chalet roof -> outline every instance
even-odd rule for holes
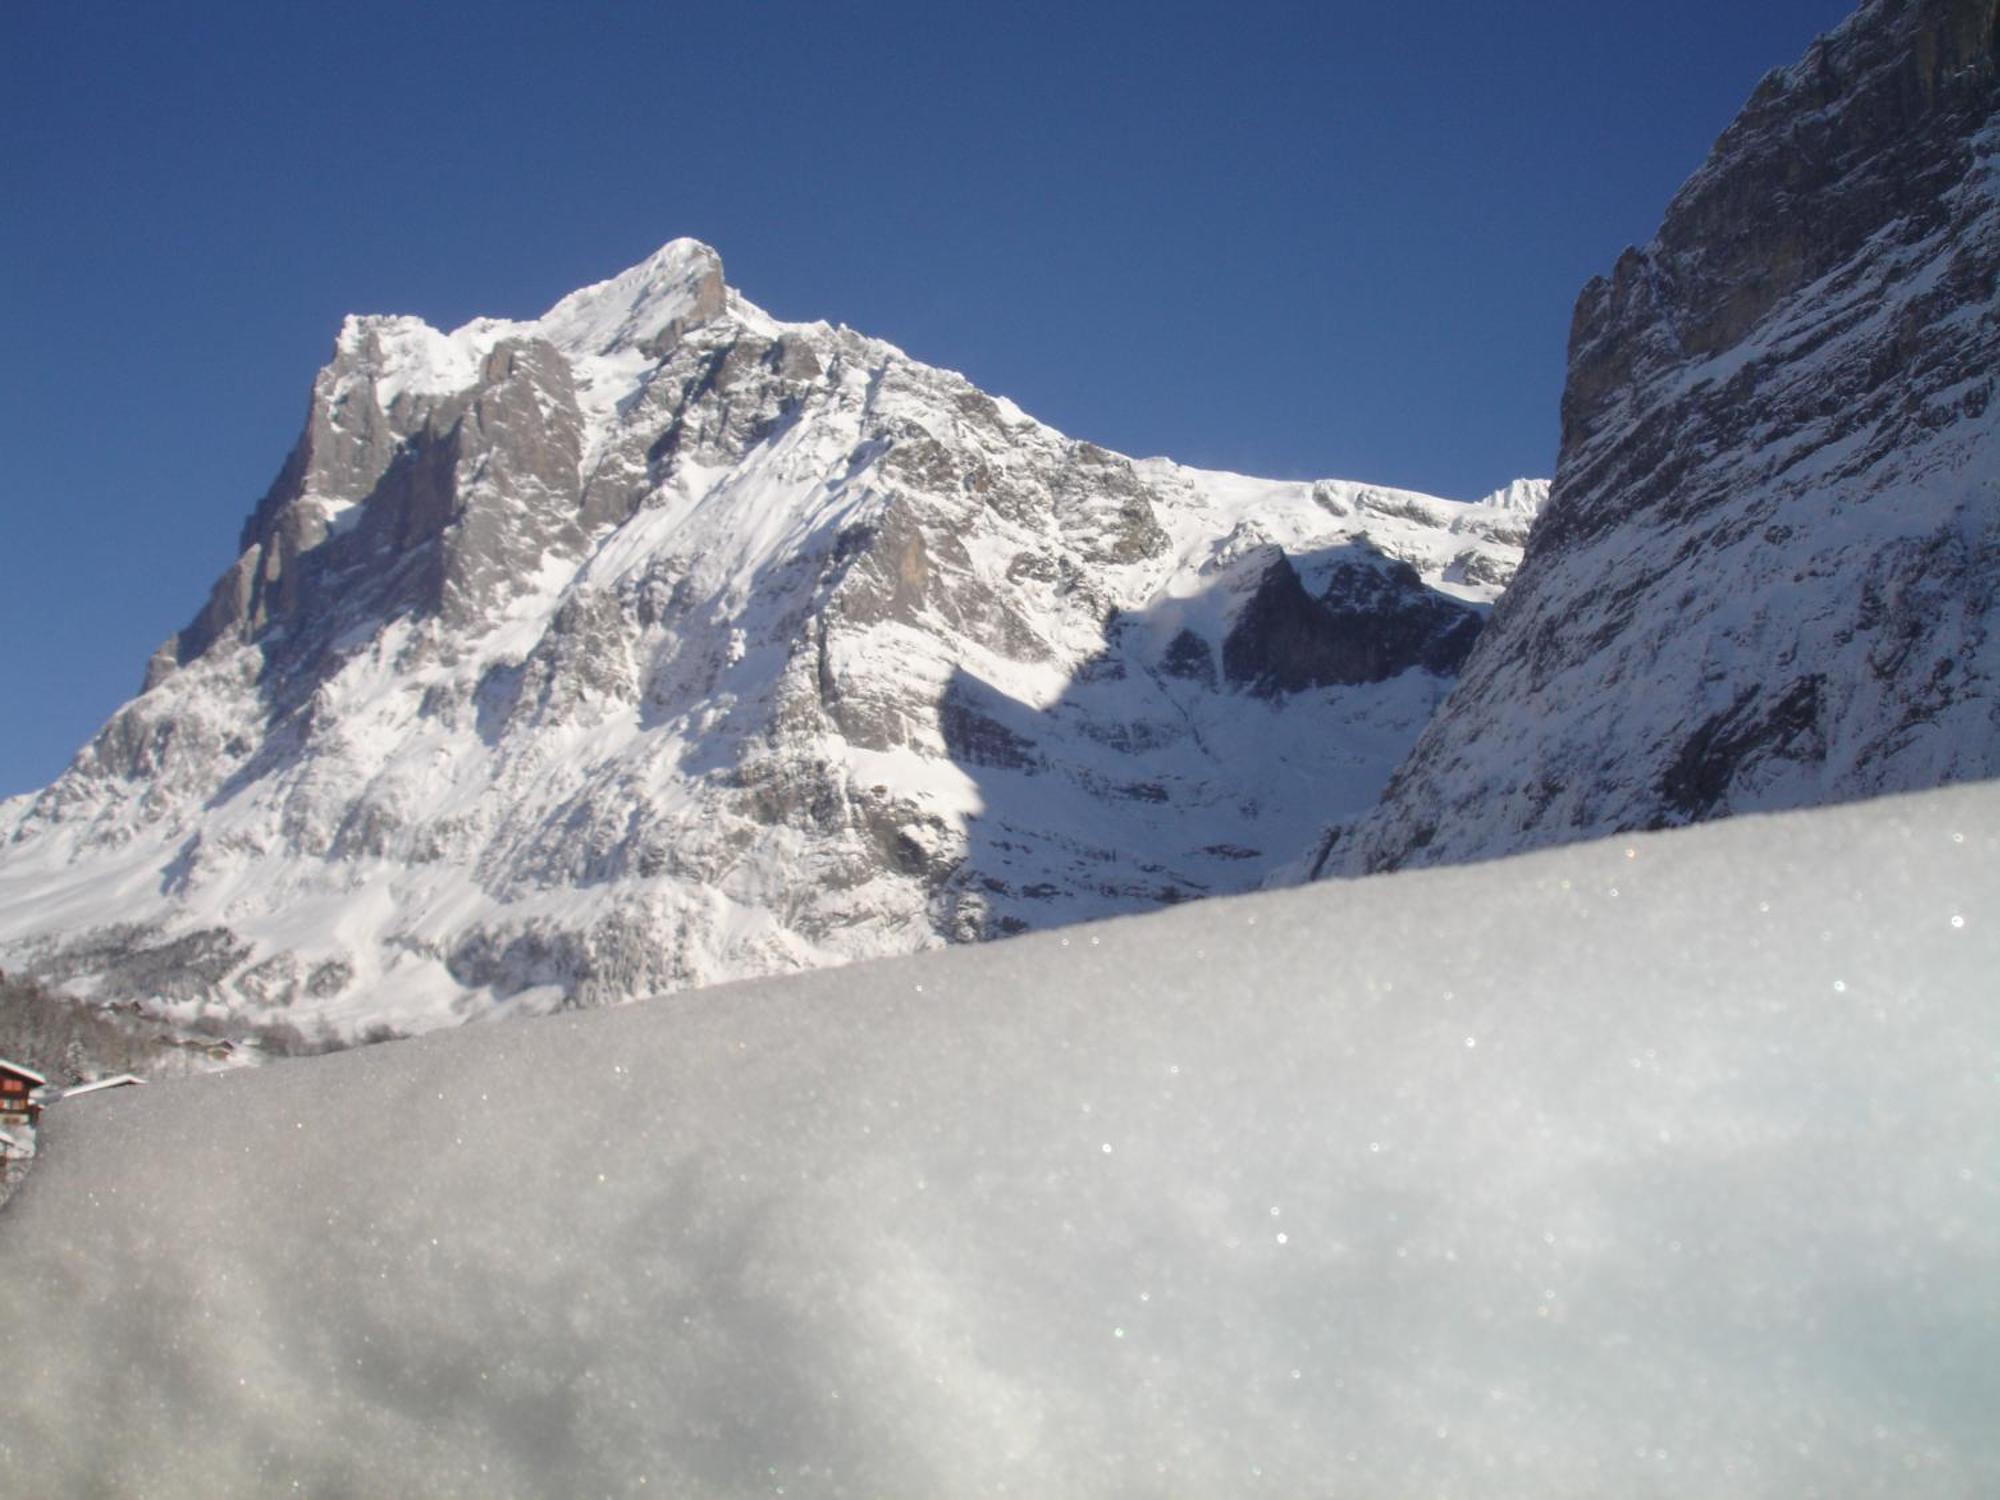
[[[4,1058],[0,1058],[0,1073],[10,1073],[23,1078],[38,1086],[45,1086],[48,1080],[38,1072]]]
[[[145,1084],[146,1080],[138,1076],[127,1073],[92,1081],[64,1090],[60,1097],[65,1100],[88,1093],[120,1087]]]

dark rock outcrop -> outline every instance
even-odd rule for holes
[[[1362,547],[1331,565],[1329,580],[1317,598],[1309,593],[1289,558],[1275,558],[1222,645],[1223,670],[1228,682],[1263,696],[1302,692],[1317,687],[1381,682],[1416,667],[1441,676],[1454,674],[1474,646],[1484,612],[1428,589],[1413,567]]]

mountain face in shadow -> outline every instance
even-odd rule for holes
[[[1302,837],[1331,795],[1358,812],[1373,804],[1400,751],[1435,709],[1485,619],[1485,608],[1426,585],[1415,568],[1356,540],[1293,557],[1272,546],[1245,554],[1194,595],[1111,616],[1103,642],[1047,703],[1027,703],[964,668],[954,673],[939,706],[939,722],[947,752],[977,789],[962,862],[940,889],[939,926],[967,937],[1005,934],[1255,888],[1297,864]]]
[[[1455,675],[1477,638],[1485,612],[1427,589],[1415,569],[1366,547],[1353,547],[1320,564],[1327,583],[1317,596],[1308,591],[1288,559],[1272,565],[1222,644],[1223,677],[1230,685],[1267,697],[1334,685],[1351,686],[1380,683],[1417,667],[1437,676]]]
[[[1520,572],[1455,690],[1372,815],[1337,833],[1328,869],[1348,874],[1493,856],[1600,834],[1873,796],[2000,774],[2000,410],[1993,399],[2000,360],[2000,66],[2000,7],[1992,0],[1871,0],[1795,65],[1769,75],[1670,208],[1656,238],[1583,290],[1573,322],[1559,473]]]

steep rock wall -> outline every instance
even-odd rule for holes
[[[2000,773],[2000,652],[1994,592],[2000,573],[2000,420],[1993,403],[2000,360],[2000,132],[1995,122],[1999,9],[1993,0],[1871,0],[1795,65],[1769,75],[1670,208],[1657,238],[1582,292],[1573,322],[1559,474],[1518,576],[1452,694],[1368,819],[1333,833],[1321,866],[1340,874],[1484,857],[1598,834],[1915,789]]]

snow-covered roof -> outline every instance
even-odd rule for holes
[[[34,1070],[0,1057],[0,1073],[10,1073],[28,1080],[37,1085],[46,1085],[48,1080],[42,1075]]]
[[[14,1153],[29,1154],[31,1149],[28,1142],[5,1131],[0,1131],[0,1154]]]
[[[63,1091],[60,1097],[66,1099],[98,1091],[133,1085],[143,1085],[147,1080],[136,1075],[127,1073],[85,1083]]]

